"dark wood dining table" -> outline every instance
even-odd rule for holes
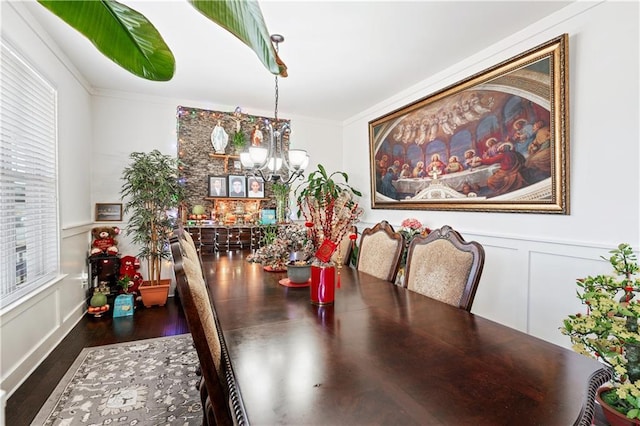
[[[609,378],[609,372],[599,362],[519,331],[426,297],[348,267],[340,270],[340,288],[336,290],[335,303],[326,307],[310,304],[309,288],[290,288],[280,284],[286,272],[265,272],[260,264],[246,262],[245,253],[231,252],[203,257],[204,270],[223,337],[223,356],[231,370],[227,377],[235,403],[235,416],[239,423],[261,425],[371,425],[375,424],[430,425],[529,425],[558,426],[589,423],[595,389]]]

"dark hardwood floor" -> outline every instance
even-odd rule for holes
[[[7,401],[5,416],[6,425],[16,426],[29,425],[49,396],[83,348],[144,339],[181,334],[189,332],[179,299],[170,297],[165,307],[137,308],[134,316],[115,318],[108,317],[98,318],[86,315]]]

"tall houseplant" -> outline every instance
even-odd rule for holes
[[[611,256],[607,259],[613,268],[615,275],[599,275],[577,280],[578,297],[586,307],[586,312],[569,315],[560,331],[569,336],[575,351],[597,359],[611,367],[613,375],[611,382],[612,388],[601,390],[599,396],[603,404],[626,416],[628,423],[620,423],[610,420],[613,424],[640,424],[640,335],[638,331],[638,320],[640,316],[640,305],[636,297],[640,289],[640,280],[637,276],[639,269],[637,258],[630,246],[623,243],[610,252]],[[603,406],[606,416],[609,411]]]
[[[288,218],[287,213],[288,208],[290,187],[289,184],[284,183],[274,182],[272,185],[272,190],[274,194],[276,201],[276,223],[281,224],[286,223]]]
[[[135,152],[130,154],[131,163],[123,171],[122,178],[124,182],[121,189],[121,197],[124,202],[124,214],[130,214],[126,231],[126,235],[133,235],[133,242],[141,247],[138,257],[147,260],[148,286],[159,286],[161,279],[162,261],[171,257],[168,247],[168,238],[175,225],[175,218],[169,215],[169,211],[177,208],[184,196],[184,189],[178,180],[177,175],[179,160],[171,156],[163,154],[156,149],[149,153]]]

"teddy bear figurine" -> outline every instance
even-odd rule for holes
[[[143,280],[141,273],[137,271],[140,267],[140,263],[139,259],[133,256],[128,255],[121,258],[119,272],[119,280],[123,280],[125,277],[129,278],[128,283],[128,287],[125,291],[125,293],[133,294],[137,299],[138,293],[138,289]]]
[[[117,243],[115,236],[120,233],[120,229],[117,227],[96,227],[91,230],[93,239],[91,246],[90,255],[94,256],[102,254],[116,255],[118,252]]]

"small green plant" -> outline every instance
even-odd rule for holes
[[[636,297],[640,290],[640,278],[635,276],[639,270],[637,258],[629,244],[623,243],[610,252],[611,256],[603,259],[608,260],[616,275],[599,275],[578,279],[576,283],[578,287],[577,295],[586,308],[586,312],[570,315],[564,321],[564,326],[560,329],[562,333],[569,336],[576,352],[598,359],[611,368],[613,374],[612,389],[601,394],[602,399],[612,408],[632,419],[640,419],[640,335],[638,331],[638,319],[640,315],[640,304]]]
[[[276,239],[278,231],[278,227],[275,225],[269,225],[263,228],[263,232],[261,240],[261,245],[264,246],[272,244],[275,239]]]
[[[123,292],[124,293],[128,293],[128,290],[130,286],[131,278],[128,276],[124,276],[117,281],[117,286],[121,288]]]
[[[290,190],[290,188],[288,184],[280,183],[275,181],[272,185],[272,190],[274,194],[274,196],[279,197],[288,197]]]
[[[233,135],[231,143],[236,152],[238,152],[238,153],[242,152],[245,147],[246,143],[246,138],[245,134],[241,131],[236,131]]]

